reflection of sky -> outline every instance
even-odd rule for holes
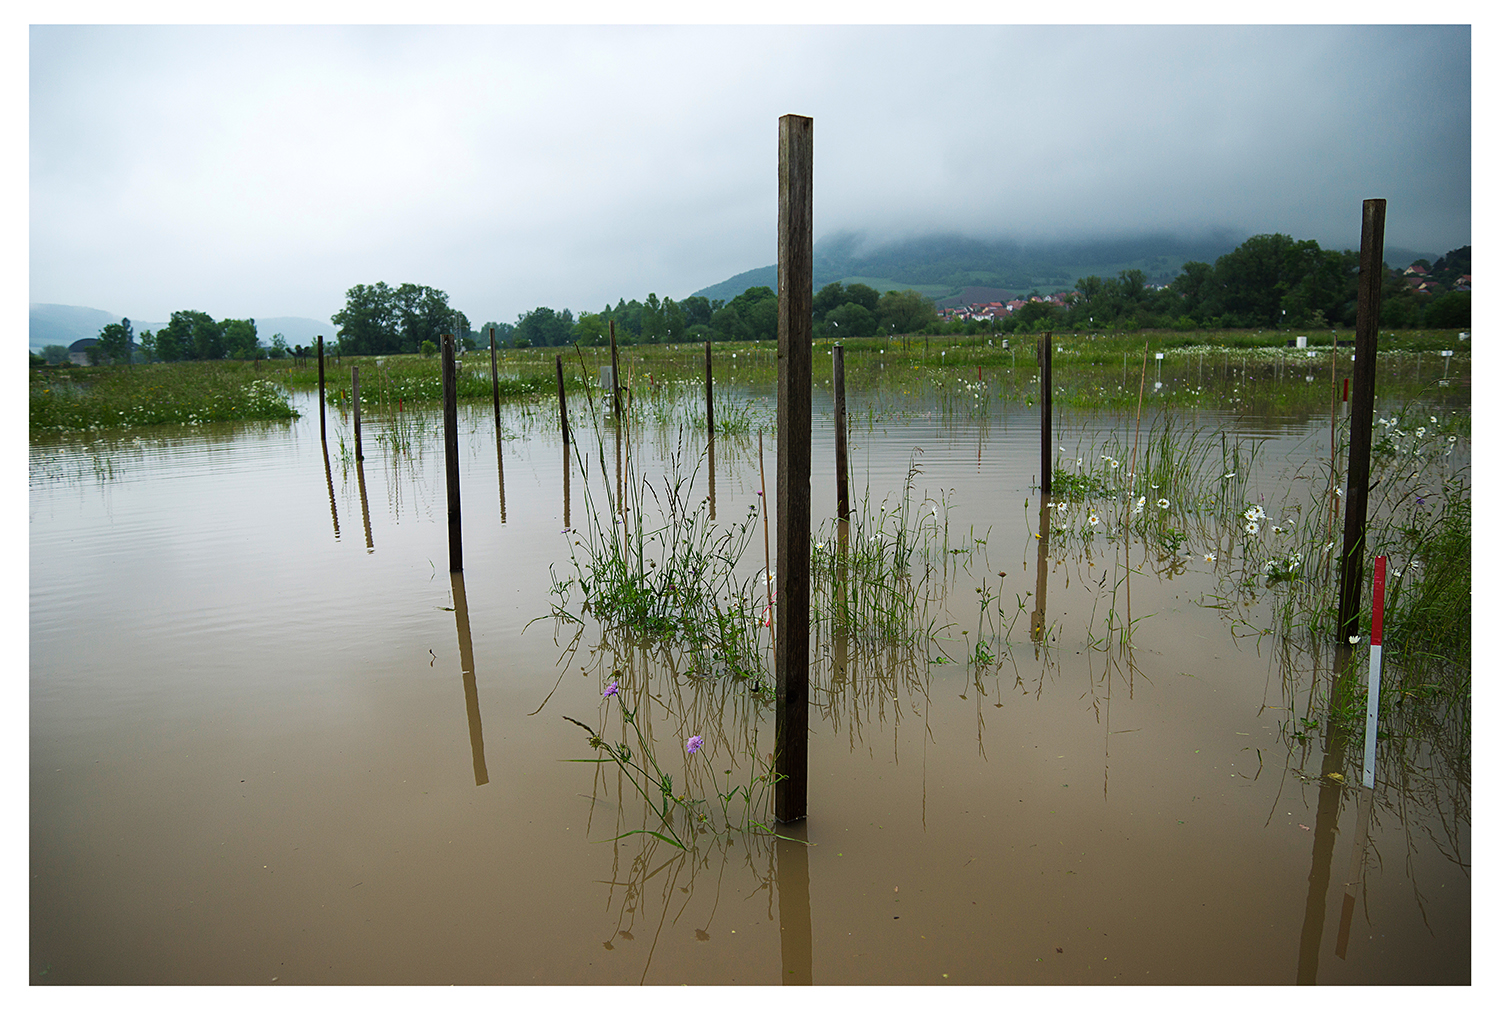
[[[936,231],[1040,239],[1163,229],[1283,232],[1341,248],[1357,246],[1361,199],[1389,199],[1386,245],[1441,253],[1470,242],[1470,31],[1468,27],[1200,27],[414,28],[41,26],[30,29],[30,298],[157,320],[187,306],[221,317],[298,315],[327,320],[354,283],[425,283],[445,290],[473,322],[508,321],[538,305],[591,309],[651,292],[678,297],[775,259],[776,117],[793,111],[816,120],[816,236],[863,230],[872,239]]]

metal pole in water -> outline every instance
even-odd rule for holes
[[[1382,199],[1364,200],[1361,244],[1353,392],[1349,432],[1348,470],[1343,549],[1340,556],[1340,602],[1337,631],[1340,641],[1357,634],[1368,496],[1379,317],[1383,268],[1383,247],[1386,201]]]
[[[456,374],[454,360],[454,338],[452,334],[444,334],[442,338],[442,365],[445,465],[447,490],[450,573],[463,571],[460,498],[459,487],[459,461],[456,413]]]
[[[776,640],[776,753],[775,817],[783,823],[806,818],[807,792],[810,571],[811,363],[813,119],[789,114],[779,119],[777,488],[778,494],[777,591],[776,616],[780,628]]]
[[[849,516],[848,444],[847,431],[844,356],[843,344],[835,344],[833,350],[833,363],[835,402],[837,514],[840,521],[846,521]]]
[[[352,390],[354,423],[355,455],[356,461],[363,461],[361,426],[359,371],[358,365],[351,368],[352,376]]]

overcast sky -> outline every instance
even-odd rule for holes
[[[814,117],[814,236],[854,229],[878,238],[942,230],[982,237],[1054,238],[1221,226],[1357,248],[1362,198],[1389,199],[1386,245],[1442,252],[1471,242],[1471,59],[1468,27],[1080,27],[572,28],[68,27],[30,28],[30,300],[90,306],[149,321],[189,307],[220,317],[299,315],[328,320],[354,283],[421,283],[444,289],[475,326],[544,305],[578,311],[653,292],[675,298],[775,259],[777,116],[790,112]]]

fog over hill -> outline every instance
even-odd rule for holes
[[[29,344],[31,350],[39,352],[43,346],[54,344],[67,346],[80,339],[98,336],[103,326],[121,321],[122,315],[95,308],[44,303],[30,303]],[[318,335],[322,335],[326,342],[334,337],[335,329],[330,323],[302,316],[255,318],[257,334],[262,345],[269,346],[274,335],[280,332],[289,346],[314,344]],[[137,337],[147,330],[155,331],[166,325],[166,321],[150,321],[131,319],[132,330]]]
[[[814,244],[813,281],[815,291],[827,283],[858,281],[881,289],[910,287],[944,303],[972,288],[1023,294],[1035,290],[1046,292],[1072,288],[1081,276],[1111,277],[1126,269],[1142,269],[1151,283],[1168,284],[1188,260],[1212,263],[1251,236],[1219,227],[1194,234],[1148,233],[1100,238],[1026,242],[1009,238],[982,239],[952,234],[934,234],[883,241],[861,232],[842,232],[826,236]],[[777,267],[773,264],[742,272],[692,294],[728,301],[752,286],[777,287]],[[1386,263],[1403,266],[1420,257],[1433,258],[1440,254],[1386,247]]]

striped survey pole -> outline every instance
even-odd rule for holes
[[[1373,789],[1374,781],[1376,736],[1379,705],[1384,595],[1387,557],[1378,555],[1375,560],[1372,594],[1372,613],[1370,667],[1368,689],[1363,770],[1363,786]]]

